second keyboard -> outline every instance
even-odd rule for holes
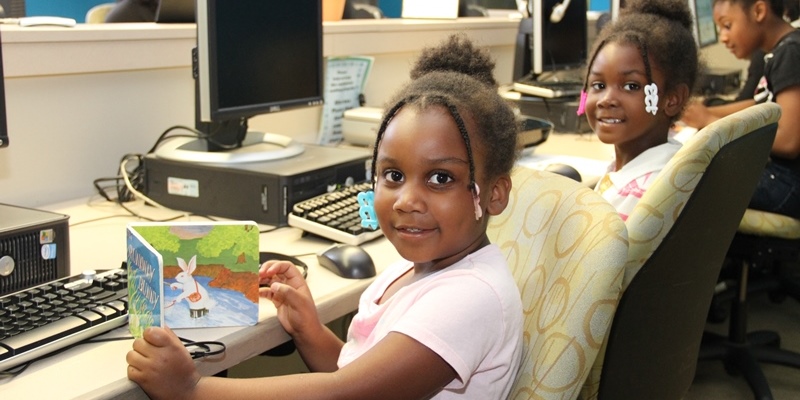
[[[288,218],[288,224],[308,232],[331,240],[335,242],[356,245],[369,241],[382,236],[382,231],[362,227],[357,198],[358,193],[372,188],[368,182],[363,182],[349,187],[344,187],[332,192],[317,196],[297,203],[293,206],[292,211]]]
[[[554,98],[570,96],[578,96],[583,88],[583,83],[575,81],[518,81],[513,84],[513,89],[518,92],[534,96],[549,98]]]

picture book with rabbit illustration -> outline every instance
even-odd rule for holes
[[[128,310],[129,328],[132,336],[139,337],[147,326],[168,326],[172,328],[239,326],[255,325],[258,319],[258,307],[259,229],[253,221],[209,222],[131,223],[127,229],[127,253],[129,292]]]

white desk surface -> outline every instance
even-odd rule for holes
[[[614,149],[613,145],[604,144],[592,133],[575,134],[571,133],[550,133],[548,140],[532,149],[526,149],[518,161],[518,165],[536,169],[544,169],[550,164],[566,164],[575,168],[581,175],[582,181],[590,184],[596,182],[603,175],[614,156]]]
[[[4,400],[40,398],[61,399],[121,398],[130,399],[147,398],[137,385],[127,380],[125,356],[131,347],[132,339],[117,341],[77,345],[62,353],[33,363],[24,373],[12,379],[0,379],[0,391]],[[102,200],[80,200],[56,204],[42,208],[70,215],[70,230],[71,274],[77,274],[86,269],[117,269],[125,258],[125,227],[128,222],[137,221],[135,217],[125,217],[126,213],[122,208]],[[341,278],[318,265],[314,253],[329,246],[330,242],[318,238],[302,237],[299,229],[287,227],[261,234],[260,250],[297,256],[309,266],[307,281],[316,302],[320,317],[325,324],[356,309],[360,294],[373,279],[353,280]],[[219,340],[227,345],[225,355],[197,362],[199,371],[206,376],[221,371],[285,342],[289,338],[278,322],[274,306],[263,298],[260,303],[259,323],[253,327],[230,328],[188,329],[175,330],[178,335],[193,340]],[[362,245],[371,255],[379,272],[387,265],[400,257],[386,239],[381,238]],[[160,219],[182,214],[176,211],[155,209],[137,202],[130,205],[131,209],[148,217]],[[130,337],[126,325],[97,338]],[[188,217],[183,220],[206,220],[199,217]],[[123,216],[106,219],[97,219],[114,215]]]
[[[147,399],[143,391],[127,379],[125,356],[131,347],[132,339],[77,345],[55,356],[37,361],[18,377],[0,380],[0,391],[4,400],[38,398],[69,399],[123,398],[128,399]],[[70,268],[73,275],[87,269],[97,270],[118,268],[125,257],[125,227],[128,222],[137,221],[121,208],[97,197],[54,204],[41,208],[70,215]],[[261,250],[297,256],[309,265],[308,282],[323,322],[330,322],[356,309],[360,295],[372,280],[350,280],[339,277],[318,265],[314,254],[330,245],[329,241],[314,237],[301,237],[302,230],[287,227],[261,234]],[[175,330],[179,336],[194,340],[220,340],[228,346],[225,355],[197,362],[199,371],[206,376],[219,372],[285,342],[289,337],[278,323],[274,306],[263,299],[260,304],[259,323],[253,327],[233,328],[188,329]],[[519,163],[531,167],[543,166],[551,162],[570,163],[585,176],[600,175],[613,155],[613,147],[603,144],[592,134],[559,134],[550,134],[547,141],[532,151],[528,150]],[[387,265],[400,257],[386,239],[381,238],[362,245],[371,255],[379,272]],[[135,202],[128,205],[132,210],[150,218],[164,219],[184,213],[178,211],[157,209]],[[125,325],[97,338],[130,337]],[[183,220],[205,220],[199,217],[184,217]]]

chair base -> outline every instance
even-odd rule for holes
[[[717,301],[730,301],[731,306],[728,333],[727,337],[706,332],[698,356],[699,360],[722,360],[726,370],[731,375],[741,373],[758,400],[774,399],[768,383],[759,363],[771,363],[800,369],[800,354],[788,350],[780,349],[780,337],[776,332],[768,331],[747,332],[747,302],[748,294],[755,292],[773,293],[777,291],[797,299],[800,292],[793,291],[791,286],[787,285],[788,277],[781,273],[776,274],[775,260],[765,261],[763,259],[756,263],[751,260],[743,261],[736,281],[726,293],[717,296]],[[731,247],[729,255],[754,242],[752,237],[737,235]],[[752,282],[748,282],[756,271],[764,274]],[[796,248],[791,248],[791,252],[796,255]],[[755,242],[761,242],[762,238],[756,238]],[[771,252],[760,251],[761,255]],[[784,275],[782,280],[780,275]]]
[[[776,332],[768,331],[757,331],[748,333],[744,341],[737,343],[726,339],[722,340],[718,337],[713,337],[714,343],[704,343],[699,352],[699,360],[723,360],[726,371],[733,376],[740,372],[745,379],[758,400],[768,400],[773,398],[768,382],[759,363],[771,363],[800,369],[800,354],[779,348],[780,339]]]

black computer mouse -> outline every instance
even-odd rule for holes
[[[572,179],[578,182],[582,182],[582,178],[579,172],[573,167],[569,165],[560,163],[553,163],[546,166],[545,169],[546,171],[555,173]]]
[[[320,265],[330,270],[339,276],[350,279],[360,279],[373,277],[377,274],[373,261],[368,253],[360,246],[344,244],[336,244],[317,254],[317,258]]]

